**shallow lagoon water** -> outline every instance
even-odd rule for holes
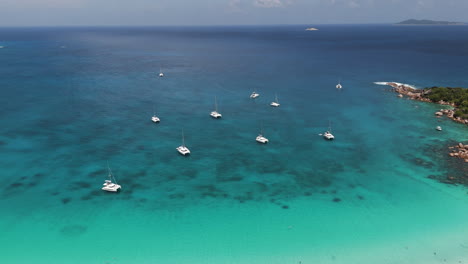
[[[82,263],[468,263],[467,187],[446,185],[427,177],[468,173],[466,164],[447,156],[448,146],[467,139],[466,128],[447,119],[436,119],[433,114],[440,106],[400,99],[386,87],[375,85],[374,81],[399,81],[422,87],[436,85],[468,87],[466,63],[468,37],[466,27],[445,27],[434,37],[431,27],[351,26],[325,26],[316,32],[306,32],[302,26],[279,27],[171,28],[78,28],[0,29],[2,43],[0,74],[1,103],[0,136],[1,198],[0,243],[3,259],[10,263]],[[103,193],[99,188],[106,176],[107,160],[124,190],[118,194]],[[175,149],[181,142],[182,129],[192,153],[190,157],[179,156]],[[318,135],[327,129],[330,120],[336,140],[330,143]],[[213,110],[215,94],[223,119],[214,121],[208,114]],[[256,144],[255,139],[261,128],[270,141],[267,145]],[[269,107],[276,93],[280,96],[280,108]],[[153,106],[161,120],[160,124],[152,124]],[[256,100],[248,99],[254,89],[262,95]],[[340,78],[344,87],[341,91],[334,88]],[[434,129],[437,124],[444,128],[442,134]],[[157,78],[161,66],[166,77]]]

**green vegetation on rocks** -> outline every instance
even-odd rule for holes
[[[424,93],[426,98],[427,98],[433,102],[437,103],[441,101],[448,103],[453,104],[457,109],[454,114],[455,117],[459,117],[463,119],[468,119],[468,89],[462,88],[438,87],[428,88],[424,89]]]

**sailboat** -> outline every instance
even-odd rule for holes
[[[334,136],[331,132],[331,122],[329,122],[329,127],[327,131],[323,134],[324,138],[328,140],[333,140],[334,138]]]
[[[157,123],[161,122],[160,121],[159,117],[156,116],[154,107],[153,106],[153,111],[154,113],[151,119],[153,121],[151,122]]]
[[[261,133],[256,137],[256,141],[260,143],[265,144],[269,142],[269,140],[265,137],[263,135],[263,124],[261,128]]]
[[[337,89],[341,89],[342,88],[341,81],[340,79],[338,83],[336,86]]]
[[[257,99],[255,98],[259,97],[260,94],[258,93],[254,90],[250,96],[251,99]]]
[[[270,106],[277,107],[281,106],[280,105],[278,99],[277,94],[275,94],[275,101],[270,103]]]
[[[108,176],[108,180],[105,180],[104,184],[103,185],[102,190],[110,192],[116,192],[121,189],[121,185],[117,184],[115,177],[113,176],[110,168],[108,164],[108,171],[109,175]]]
[[[215,111],[212,111],[210,114],[212,117],[218,119],[216,118],[221,118],[222,116],[218,111],[217,99],[215,95]]]
[[[160,70],[159,77],[164,77],[164,73],[162,71],[160,66]]]
[[[190,150],[185,146],[185,142],[184,131],[182,131],[182,145],[176,148],[178,152],[182,155],[185,155],[183,156],[190,154]]]

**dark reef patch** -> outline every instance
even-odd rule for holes
[[[339,198],[334,198],[332,201],[336,203],[341,202],[341,199]]]
[[[228,176],[221,174],[220,176],[219,173],[216,177],[216,180],[219,182],[235,182],[242,181],[243,179],[243,177],[239,175],[232,176]]]
[[[94,198],[95,197],[101,196],[103,195],[103,191],[99,190],[94,190],[92,191],[91,191],[87,194],[81,197],[80,199],[83,200],[90,200]]]
[[[9,188],[19,188],[24,186],[24,184],[20,182],[16,182],[11,184],[10,183]]]
[[[42,173],[38,173],[34,174],[35,181],[36,180],[41,179],[45,177],[46,175]]]
[[[360,200],[364,200],[365,199],[364,196],[360,195],[357,195],[357,198]]]
[[[62,198],[61,201],[63,204],[68,204],[71,200],[71,198]]]
[[[81,189],[87,189],[91,188],[91,184],[87,182],[79,181],[81,182],[75,182],[77,183],[71,185],[74,185]]]
[[[289,206],[287,205],[282,205],[281,208],[284,209],[289,209]]]
[[[452,140],[443,141],[437,140],[438,143],[424,145],[426,146],[421,149],[421,153],[425,154],[425,156],[432,160],[436,160],[440,163],[444,165],[443,170],[439,170],[437,175],[434,174],[426,176],[429,178],[440,182],[446,184],[460,184],[468,187],[468,167],[465,161],[461,159],[455,159],[449,156],[450,151],[449,147],[457,145],[458,143]]]
[[[86,226],[80,225],[67,225],[60,229],[60,233],[65,236],[74,237],[79,236],[83,234],[87,231],[88,228]]]
[[[170,194],[168,197],[171,199],[183,199],[185,198],[185,194],[183,193],[172,193],[174,194]]]
[[[88,176],[92,178],[96,177],[100,177],[104,175],[106,175],[105,169],[104,171],[103,169],[101,170],[102,169],[98,170],[88,173]]]

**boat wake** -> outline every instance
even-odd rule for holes
[[[417,89],[416,86],[402,83],[394,82],[374,82],[374,84],[381,85],[398,86],[404,86],[408,88],[410,88],[415,90]]]

